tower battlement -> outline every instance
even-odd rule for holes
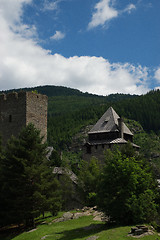
[[[38,94],[31,92],[14,92],[6,94],[1,94],[0,97],[0,133],[2,136],[2,141],[4,145],[12,135],[17,136],[22,128],[26,126],[30,123],[33,123],[37,129],[41,130],[41,136],[44,136],[44,141],[48,140],[47,139],[47,112],[48,98],[46,95]]]
[[[7,94],[3,93],[0,95],[0,101],[2,105],[3,103],[3,101],[8,101],[18,99],[24,96],[25,96],[26,92],[18,92],[20,93],[14,92],[12,92]]]

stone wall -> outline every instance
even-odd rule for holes
[[[83,148],[83,158],[82,156],[83,160],[84,160],[89,162],[93,156],[94,157],[96,158],[100,161],[99,162],[103,164],[105,160],[105,154],[108,149],[112,150],[116,147],[120,148],[125,145],[123,144],[101,144],[97,145],[90,145],[90,151],[87,150],[88,146],[84,145]]]
[[[90,153],[87,149],[87,146],[83,146],[83,158],[84,160],[89,162],[93,156],[94,157],[96,158],[102,163],[104,163],[105,156],[104,154],[107,149],[109,149],[109,145],[93,145],[91,146],[90,147]]]
[[[36,128],[41,130],[41,136],[44,136],[44,139],[42,140],[46,141],[47,139],[47,114],[48,98],[46,95],[31,93],[33,92],[27,92],[26,95],[26,125],[31,122],[35,125]]]
[[[14,93],[4,94],[0,95],[0,133],[2,137],[3,144],[5,145],[7,141],[11,136],[12,135],[17,136],[22,127],[26,125],[26,94],[25,92],[23,93]]]
[[[47,96],[30,92],[20,92],[18,93],[14,92],[12,93],[4,94],[0,95],[0,133],[2,137],[2,141],[4,145],[6,144],[8,140],[12,135],[17,136],[22,128],[23,127],[25,127],[28,123],[32,122],[35,126],[37,128],[41,130],[41,134],[44,135],[44,140],[47,140]]]

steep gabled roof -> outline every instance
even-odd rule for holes
[[[53,172],[53,174],[62,175],[67,175],[72,181],[72,183],[73,181],[76,185],[78,181],[76,180],[78,179],[76,175],[70,170],[66,168],[60,167],[54,167],[52,174]]]
[[[118,119],[120,118],[113,108],[111,107],[110,107],[97,122],[94,126],[90,131],[89,134],[97,133],[112,132],[119,131],[118,123]],[[123,123],[124,131],[125,134],[133,135],[127,126]]]

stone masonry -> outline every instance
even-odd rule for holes
[[[4,94],[0,95],[0,133],[2,137],[2,142],[4,146],[12,135],[17,136],[19,136],[18,135],[22,128],[28,125],[28,123],[33,123],[35,127],[41,131],[41,136],[44,136],[44,141],[48,140],[47,139],[47,111],[48,99],[46,95],[38,94],[31,92],[11,92],[13,93]]]

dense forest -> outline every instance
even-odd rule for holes
[[[160,94],[159,90],[155,91],[152,91],[146,94],[147,95],[137,96],[126,95],[117,94],[105,97],[90,96],[90,97],[72,95],[74,96],[53,96],[49,98],[48,125],[48,138],[49,144],[53,145],[56,148],[63,148],[71,142],[73,136],[83,127],[95,123],[110,106],[112,106],[118,114],[125,118],[135,120],[139,122],[147,133],[153,131],[157,134],[159,133],[160,125]]]
[[[78,90],[65,87],[55,86],[39,86],[39,87],[14,90],[9,91],[18,91],[25,90],[30,91],[35,90],[39,93],[46,94],[48,97],[48,144],[53,146],[56,149],[64,149],[70,145],[73,136],[81,130],[85,126],[94,124],[111,105],[119,115],[125,118],[134,120],[140,123],[144,130],[148,133],[152,131],[159,135],[160,125],[160,90],[151,91],[144,95],[138,96],[139,95],[119,94],[113,94],[106,96],[100,96],[87,93],[83,93]]]

